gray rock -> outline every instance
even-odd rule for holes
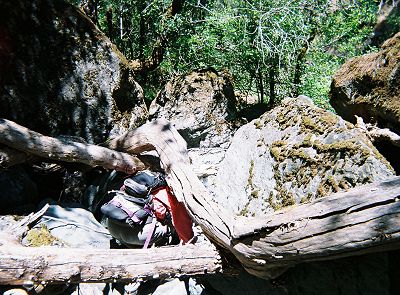
[[[0,23],[2,43],[0,50],[0,116],[47,135],[56,135],[63,134],[80,136],[90,143],[98,143],[103,141],[110,130],[118,131],[127,127],[137,126],[147,119],[147,110],[144,102],[142,89],[133,79],[128,62],[112,43],[95,26],[81,11],[63,0],[44,0],[42,1],[20,1],[14,2],[0,1]]]
[[[396,270],[396,266],[399,260],[400,252],[395,252],[377,253],[329,261],[308,263],[301,264],[289,269],[286,273],[274,280],[265,280],[250,275],[243,270],[236,276],[213,275],[199,279],[206,286],[204,294],[224,294],[235,295],[246,294],[259,295],[266,294],[285,295],[289,294],[296,295],[304,295],[302,294],[317,295],[321,294],[328,295],[351,294],[388,294],[397,294],[399,289],[398,270]]]
[[[188,153],[191,160],[191,164],[195,173],[205,186],[210,192],[212,194],[214,193],[215,189],[216,176],[220,165],[225,155],[227,148],[213,147],[215,148],[193,148],[188,150]]]
[[[236,101],[230,76],[226,73],[219,73],[210,69],[201,71],[193,72],[185,76],[180,76],[176,77],[169,82],[152,103],[149,110],[151,118],[164,118],[172,122],[174,126],[186,140],[189,148],[198,147],[228,147],[230,139],[240,122],[235,120],[237,115],[236,108]]]
[[[94,217],[92,213],[82,208],[64,208],[57,205],[51,205],[33,228],[34,229],[40,229],[43,225],[50,231],[51,235],[58,239],[57,246],[63,246],[81,248],[110,248],[110,241],[112,238],[107,229],[100,224]],[[29,245],[28,235],[24,237],[22,242],[26,245]]]
[[[279,106],[255,120],[241,127],[236,133],[217,174],[215,200],[231,211],[239,215],[263,216],[283,207],[313,200],[326,195],[362,184],[382,180],[395,174],[392,167],[378,152],[367,137],[352,125],[339,117],[327,111],[314,106],[309,99],[300,98],[294,99],[287,99]]]
[[[156,289],[152,294],[155,295],[186,295],[188,294],[186,290],[185,283],[186,282],[179,280],[177,278],[162,284],[158,287]]]

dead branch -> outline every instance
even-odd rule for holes
[[[194,173],[190,165],[185,141],[171,124],[164,120],[155,120],[110,141],[109,148],[134,154],[154,150],[158,153],[161,164],[168,176],[168,182],[179,200],[183,201],[192,217],[200,226],[209,239],[231,252],[250,273],[263,278],[276,276],[289,267],[302,262],[333,259],[371,252],[391,250],[400,248],[400,181],[400,176],[382,182],[358,187],[343,193],[339,193],[304,204],[290,207],[262,218],[247,218],[231,215],[211,200],[208,192]],[[54,282],[61,282],[68,278],[75,281],[106,281],[114,278],[121,281],[138,277],[149,278],[157,274],[146,269],[134,273],[133,268],[138,268],[137,264],[133,267],[127,255],[132,255],[135,261],[143,261],[142,256],[158,267],[156,273],[168,276],[179,273],[168,259],[153,252],[159,250],[141,250],[145,252],[117,252],[111,251],[97,260],[89,254],[85,257],[83,251],[73,255],[63,249],[47,250],[36,258],[31,250],[11,249],[3,246],[0,253],[0,276],[16,281],[23,277],[25,273],[34,272],[34,278]],[[24,267],[29,264],[27,259],[37,262],[36,267],[42,270],[36,274],[33,270],[25,271],[20,267],[16,267],[11,257],[20,257]],[[73,261],[71,268],[74,274],[60,272],[59,265],[69,265],[69,260]],[[56,257],[55,272],[48,276],[44,268],[53,266],[52,257]],[[110,260],[118,262],[118,277],[112,277],[109,270],[114,273],[116,266],[108,264]],[[195,261],[198,254],[197,250],[185,256],[188,261]],[[86,264],[79,264],[72,258],[77,254],[81,255]],[[188,269],[180,273],[191,275],[194,266],[187,264]],[[86,267],[93,269],[88,276],[81,272]],[[215,256],[207,264],[215,265]],[[154,261],[150,256],[154,254],[159,260]],[[43,266],[40,261],[45,261]]]
[[[387,141],[391,143],[391,144],[395,146],[400,147],[400,136],[397,134],[391,131],[387,128],[382,129],[372,124],[366,123],[365,124],[363,120],[360,116],[355,115],[357,122],[355,126],[363,131],[370,138],[372,142],[378,142]]]
[[[164,120],[157,120],[146,124],[110,142],[111,148],[132,153],[142,152],[146,150],[156,150],[169,177],[168,181],[178,198],[183,201],[192,217],[202,228],[209,239],[232,252],[249,272],[260,277],[276,276],[281,270],[301,262],[334,259],[340,257],[357,255],[363,253],[400,248],[400,203],[398,199],[400,192],[400,178],[396,177],[381,183],[364,186],[317,200],[311,203],[291,207],[262,218],[241,218],[228,213],[212,201],[205,188],[195,175],[189,164],[185,141],[170,123]]]
[[[144,164],[134,156],[125,153],[119,152],[95,145],[59,139],[46,136],[5,119],[0,119],[0,143],[19,151],[29,154],[53,160],[68,162],[79,162],[93,167],[100,166],[109,169],[113,169],[125,172],[129,174],[145,168]]]
[[[17,246],[0,246],[0,285],[8,285],[64,283],[95,282],[129,282],[159,278],[161,279],[186,275],[192,276],[218,272],[221,268],[220,257],[214,246],[209,243],[202,243],[198,245],[173,246],[157,248],[143,249],[87,249],[44,247],[37,248]]]

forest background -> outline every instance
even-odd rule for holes
[[[333,73],[349,58],[366,53],[377,51],[381,43],[400,29],[399,0],[253,0],[69,0],[74,4],[81,7],[85,12],[123,53],[130,61],[136,72],[136,79],[143,88],[148,103],[154,98],[159,90],[171,77],[198,69],[211,67],[219,71],[228,71],[233,77],[235,88],[242,99],[243,108],[249,101],[270,108],[287,96],[308,95],[319,106],[330,109],[328,94]]]

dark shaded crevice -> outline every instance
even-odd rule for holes
[[[374,145],[379,152],[391,165],[395,171],[396,175],[400,175],[400,147],[397,147],[389,142],[390,141],[382,141],[378,142],[374,142]]]

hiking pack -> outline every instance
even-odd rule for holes
[[[123,184],[119,190],[112,190],[108,191],[107,196],[108,202],[101,206],[101,212],[107,217],[125,226],[127,225],[133,227],[150,223],[152,224],[152,228],[151,232],[147,238],[143,248],[147,248],[156,225],[157,219],[153,212],[153,196],[151,192],[167,186],[165,177],[162,173],[146,170],[124,179]]]

